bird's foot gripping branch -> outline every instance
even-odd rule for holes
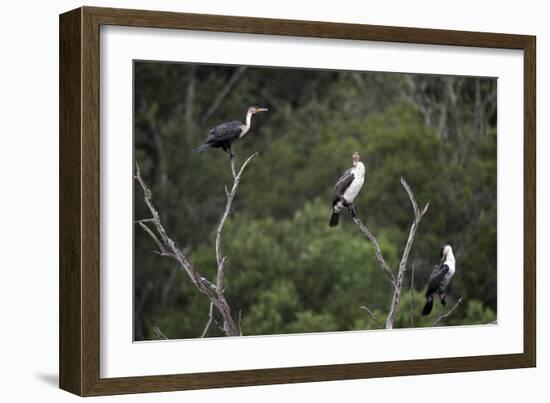
[[[222,253],[222,233],[224,225],[228,217],[243,174],[248,164],[260,153],[255,153],[248,157],[237,171],[234,158],[230,160],[230,166],[233,179],[233,184],[230,190],[226,189],[226,205],[216,229],[215,249],[217,269],[215,282],[211,282],[199,273],[196,265],[192,264],[174,240],[169,236],[162,223],[159,214],[152,201],[152,193],[142,177],[138,164],[136,162],[136,173],[135,178],[143,190],[145,204],[151,214],[151,218],[135,221],[151,238],[159,249],[155,252],[161,256],[171,258],[175,260],[197,290],[210,300],[210,307],[206,326],[202,332],[201,338],[205,336],[212,322],[216,323],[226,336],[238,336],[242,335],[241,325],[234,320],[230,307],[225,295],[224,276],[225,278],[224,268],[227,258]],[[215,320],[214,307],[221,317],[221,321]],[[166,338],[157,327],[155,332]]]

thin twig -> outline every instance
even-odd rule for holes
[[[141,221],[137,223],[143,228],[145,232],[147,232],[154,241],[158,247],[159,249],[159,254],[167,256],[169,256],[169,255],[163,245],[158,238],[150,228]]]
[[[147,223],[151,222],[154,223],[154,219],[150,218],[146,218],[146,219],[135,220],[134,223]]]
[[[377,240],[374,236],[357,216],[352,218],[355,223],[359,228],[367,237],[373,245],[375,250],[375,255],[379,263],[380,268],[382,269],[388,278],[394,289],[396,285],[395,275],[387,264],[381,252],[379,244]]]
[[[167,336],[157,327],[153,327],[153,331],[160,340],[169,340]]]
[[[204,338],[208,331],[211,324],[213,320],[213,303],[211,302],[209,307],[208,322],[207,322],[203,331],[200,337],[203,338]]]
[[[444,312],[437,317],[432,324],[432,326],[436,326],[441,322],[447,319],[459,305],[461,305],[463,301],[464,300],[461,296],[452,308],[451,308],[446,312]]]
[[[256,152],[247,158],[248,159],[244,162],[239,171],[234,177],[234,181],[233,186],[231,190],[227,196],[227,200],[225,208],[219,223],[217,227],[216,234],[215,248],[216,250],[216,258],[218,269],[223,269],[222,255],[221,244],[221,237],[223,228],[226,220],[230,212],[232,204],[234,198],[240,182],[242,174],[244,170],[251,160],[258,156],[259,153]],[[234,166],[234,159],[231,160],[231,165]]]
[[[236,179],[237,173],[236,175],[235,161],[235,157],[231,156],[230,159],[230,166],[233,179]],[[229,196],[230,193],[227,190],[227,186],[225,186],[226,194],[226,196]]]
[[[359,308],[366,311],[374,322],[381,327],[383,327],[382,323],[379,321],[373,311],[368,308],[367,306],[363,305],[359,307]]]

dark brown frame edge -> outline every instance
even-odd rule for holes
[[[240,17],[87,7],[82,7],[60,15],[60,335],[60,388],[84,396],[270,384],[351,379],[531,367],[536,365],[536,140],[536,40],[535,36],[366,25]],[[100,25],[114,25],[329,38],[492,48],[520,49],[524,53],[524,353],[515,354],[284,368],[120,378],[100,378],[99,345],[100,320],[99,314],[99,32]]]

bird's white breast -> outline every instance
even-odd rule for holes
[[[456,261],[451,248],[447,253],[446,259],[445,262],[449,268],[449,273],[452,277],[453,274],[454,276]]]
[[[352,203],[359,193],[364,183],[365,177],[365,168],[362,162],[358,162],[356,167],[352,168],[352,172],[354,176],[354,179],[348,188],[344,192],[343,197],[347,202]]]
[[[451,276],[454,275],[455,271],[455,263],[454,259],[452,260],[448,260],[445,262],[449,268],[449,273]]]
[[[447,261],[446,264],[448,266],[449,270],[441,282],[441,288],[444,289],[447,287],[450,282],[452,277],[454,276],[455,270],[455,262],[453,261]]]

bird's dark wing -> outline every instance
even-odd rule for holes
[[[230,140],[234,140],[238,138],[242,131],[242,123],[238,121],[232,121],[230,122],[226,122],[216,126],[213,128],[211,130],[205,141],[207,143]]]
[[[432,271],[428,283],[427,294],[431,294],[437,291],[446,274],[448,273],[449,267],[445,263],[440,265],[436,265]]]
[[[347,169],[343,174],[338,180],[335,186],[335,196],[341,197],[344,193],[345,191],[350,185],[354,179],[354,175],[355,174],[351,173],[351,169]]]

